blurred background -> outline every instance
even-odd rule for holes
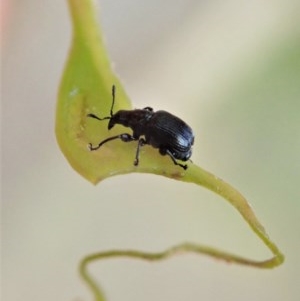
[[[275,270],[261,270],[219,262],[203,256],[186,255],[158,263],[147,263],[129,260],[112,260],[91,265],[91,271],[102,285],[109,301],[128,300],[159,301],[204,300],[247,300],[297,301],[300,295],[300,189],[300,41],[299,0],[242,1],[149,0],[99,0],[102,25],[111,59],[135,108],[151,106],[155,109],[165,109],[179,116],[192,126],[196,135],[193,157],[193,162],[216,174],[240,190],[248,199],[272,238],[286,256],[286,263]],[[232,207],[221,198],[199,187],[152,175],[134,174],[110,178],[94,186],[78,175],[68,164],[59,149],[54,136],[55,107],[58,87],[70,44],[71,30],[67,2],[58,0],[2,0],[2,92],[2,215],[1,219],[2,251],[2,296],[5,301],[44,300],[91,300],[91,295],[78,276],[78,263],[83,256],[96,251],[114,248],[134,248],[152,251],[159,251],[183,241],[192,241],[214,246],[256,259],[266,259],[271,255]]]

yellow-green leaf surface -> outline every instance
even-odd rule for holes
[[[112,85],[116,84],[116,101],[114,111],[121,109],[129,109],[131,105],[118,79],[111,69],[110,63],[97,22],[97,14],[92,0],[69,0],[73,26],[73,38],[71,48],[59,91],[56,122],[56,132],[57,140],[65,156],[73,168],[78,171],[81,175],[93,183],[97,183],[105,178],[115,174],[122,174],[132,172],[147,172],[166,175],[177,178],[183,176],[182,169],[172,165],[170,159],[159,155],[158,151],[146,146],[141,151],[139,167],[133,165],[136,148],[136,143],[130,143],[124,144],[121,140],[105,144],[100,151],[89,152],[87,147],[88,143],[97,144],[102,140],[110,136],[120,133],[125,130],[120,125],[108,132],[107,127],[107,121],[100,122],[87,117],[87,113],[93,113],[101,117],[109,115],[112,101],[111,91]]]
[[[283,262],[283,256],[275,245],[270,239],[246,200],[238,191],[214,175],[189,162],[189,167],[185,172],[181,167],[174,165],[169,157],[160,155],[157,149],[147,146],[142,147],[140,158],[140,163],[137,168],[133,164],[137,143],[124,143],[119,140],[103,145],[99,151],[89,151],[87,147],[89,143],[96,145],[105,138],[124,132],[124,128],[116,125],[111,131],[107,131],[107,121],[100,121],[87,117],[87,113],[93,113],[100,117],[109,116],[112,101],[111,94],[112,84],[116,85],[117,91],[114,111],[121,109],[130,109],[131,105],[118,79],[111,68],[97,19],[97,12],[93,0],[68,0],[72,19],[73,33],[71,48],[59,91],[56,116],[56,134],[59,145],[66,158],[74,169],[91,182],[95,184],[109,176],[137,172],[152,173],[195,184],[202,186],[218,194],[232,204],[239,212],[252,229],[269,249],[273,253],[273,257],[264,261],[256,261],[244,258],[205,246],[191,243],[180,244],[160,253],[150,253],[131,250],[114,250],[91,255],[86,257],[82,262],[80,268],[81,274],[94,293],[96,300],[104,300],[103,294],[94,281],[87,272],[87,265],[94,260],[119,256],[123,256],[149,260],[161,260],[178,253],[188,252],[201,253],[229,261],[262,268],[269,268],[277,266]]]

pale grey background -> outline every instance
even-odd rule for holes
[[[151,264],[125,260],[117,260],[95,264],[92,270],[104,288],[109,300],[159,300],[290,301],[299,300],[300,204],[299,182],[300,176],[300,42],[299,1],[272,0],[268,1],[187,1],[139,1],[129,0],[117,1],[101,0],[102,22],[110,55],[126,89],[136,107],[151,106],[168,110],[183,118],[193,127],[196,134],[193,161],[225,179],[245,194],[273,239],[287,256],[286,264],[274,270],[262,270],[226,264],[205,257],[183,256],[158,264]],[[91,252],[113,248],[134,248],[157,251],[182,241],[191,240],[215,246],[258,259],[268,258],[269,253],[232,208],[225,201],[201,188],[156,176],[135,174],[111,178],[94,187],[70,168],[56,144],[54,133],[55,106],[57,90],[70,42],[70,21],[65,1],[51,0],[14,0],[9,3],[10,10],[4,29],[2,65],[2,147],[3,151],[2,174],[2,296],[4,301],[61,300],[91,300],[91,295],[78,277],[77,269],[80,258]]]

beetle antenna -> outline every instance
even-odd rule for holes
[[[111,118],[113,115],[113,111],[115,100],[115,92],[116,88],[114,84],[112,87],[112,104],[110,112]]]
[[[110,111],[110,116],[105,116],[107,117],[100,118],[94,114],[90,113],[91,114],[87,114],[87,117],[90,117],[101,121],[104,120],[111,119],[113,115],[113,111],[115,100],[115,92],[116,88],[114,84],[112,87],[112,105]]]

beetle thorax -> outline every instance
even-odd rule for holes
[[[144,132],[144,128],[147,124],[151,118],[154,113],[146,110],[137,109],[135,110],[121,110],[115,113],[111,118],[108,125],[108,129],[110,129],[116,124],[120,124],[126,127],[129,127],[135,132],[139,131],[141,136]]]

